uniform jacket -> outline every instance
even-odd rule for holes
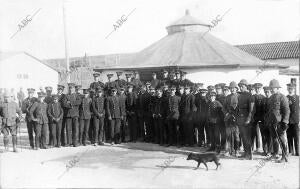
[[[186,95],[185,93],[181,98],[180,107],[180,112],[182,115],[183,116],[191,114],[195,109],[196,111],[195,103],[195,99],[194,95],[190,94]]]
[[[253,107],[250,106],[253,105],[254,105],[254,97],[248,92],[241,92],[238,97],[238,107],[237,105],[238,111],[238,116],[241,117],[251,118],[250,119],[253,117]]]
[[[175,95],[174,96],[170,96],[166,99],[168,100],[167,103],[167,111],[166,109],[167,115],[167,119],[174,120],[178,120],[179,118],[179,110],[181,98]]]
[[[155,88],[157,88],[159,86],[160,82],[160,80],[158,79],[152,79],[151,82],[151,86]]]
[[[47,109],[48,113],[49,121],[51,123],[57,122],[56,119],[62,120],[64,113],[60,103],[58,101],[57,103],[53,102],[54,103],[48,104],[48,111]]]
[[[255,94],[254,97],[254,103],[255,103],[254,107],[255,111],[254,116],[254,121],[256,122],[265,120],[264,119],[264,98],[266,97],[261,94]]]
[[[127,94],[125,103],[127,112],[128,112],[128,115],[132,115],[137,113],[135,112],[138,111],[137,108],[137,94],[134,92],[129,93]]]
[[[216,97],[217,102],[218,100],[224,107],[225,101],[225,97],[226,99],[225,95],[221,94],[219,96],[219,93]]]
[[[149,112],[149,108],[150,100],[151,95],[147,92],[143,93],[140,93],[138,96],[138,108],[141,114],[143,114],[143,115]]]
[[[106,108],[107,116],[113,118],[111,119],[117,118],[121,118],[121,116],[123,116],[121,111],[121,107],[120,100],[118,96],[109,96],[107,99],[106,104]]]
[[[239,115],[238,114],[238,102],[239,94],[237,93],[235,94],[231,94],[227,96],[226,95],[224,106],[224,111],[226,115],[228,113],[235,116]]]
[[[166,104],[167,104],[164,98],[162,97],[155,97],[153,104],[152,114],[154,114],[154,118],[165,118],[167,114],[167,109]]]
[[[288,99],[290,111],[290,115],[289,122],[291,124],[299,124],[299,97],[298,95],[294,95],[292,96],[288,95],[287,97]]]
[[[268,114],[269,114],[270,123],[272,124],[276,123],[281,122],[288,124],[289,122],[289,118],[290,112],[289,103],[287,97],[280,93],[276,93],[278,94],[273,94],[270,98],[268,110],[269,110]]]
[[[82,101],[79,107],[79,118],[82,119],[91,119],[91,115],[92,103],[92,99],[90,97],[84,98],[86,97],[82,98]]]
[[[126,97],[125,93],[119,95],[120,103],[121,111],[123,116],[127,115],[126,114],[126,101],[127,95]]]
[[[132,78],[131,81],[132,86],[133,85],[135,89],[139,89],[142,85],[142,81],[141,83],[140,79]]]
[[[7,103],[2,103],[0,106],[0,123],[3,122],[1,123],[5,126],[12,126],[16,125],[16,118],[17,120],[16,112],[20,118],[22,114],[21,110],[16,102],[11,102]]]
[[[93,98],[92,102],[92,106],[93,116],[95,116],[99,118],[102,117],[104,118],[105,116],[105,110],[106,98],[103,96],[97,96]]]
[[[43,102],[35,102],[30,109],[30,115],[31,119],[39,124],[48,124],[48,120],[47,111],[48,106],[47,103]]]
[[[37,101],[37,98],[34,97],[30,98],[27,97],[22,103],[22,108],[21,106],[22,112],[26,114],[26,117],[25,118],[27,122],[31,121],[31,119],[29,111],[31,107],[34,103],[35,102]]]
[[[46,96],[44,100],[45,103],[50,104],[53,102],[53,97],[51,96]]]
[[[65,117],[79,117],[79,107],[81,103],[81,97],[79,95],[75,94],[67,94],[64,99],[63,102],[63,107],[66,108],[66,113]]]
[[[119,91],[120,87],[126,85],[126,81],[123,79],[117,79],[116,81],[115,79],[116,86]]]
[[[197,109],[197,110],[196,114],[199,116],[204,117],[206,117],[208,113],[208,102],[206,98],[206,97],[201,96],[201,94],[199,93],[195,95],[195,105]]]
[[[93,82],[90,84],[90,88],[95,89],[99,87],[104,88],[105,85],[103,85],[105,84],[99,81],[97,82]]]
[[[263,100],[264,110],[264,125],[268,126],[270,124],[269,121],[270,123],[270,118],[268,117],[270,117],[269,113],[270,103],[270,98],[265,97]]]

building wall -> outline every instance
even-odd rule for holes
[[[43,64],[37,60],[23,53],[21,53],[16,55],[9,58],[5,59],[0,62],[0,88],[7,88],[9,89],[14,88],[15,93],[22,87],[25,93],[27,88],[34,88],[38,91],[39,87],[51,86],[56,88],[58,81],[58,73],[51,68]]]

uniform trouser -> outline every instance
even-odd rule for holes
[[[203,119],[198,120],[196,124],[195,122],[195,127],[196,127],[198,132],[197,133],[196,139],[198,144],[204,144],[205,140],[205,135],[204,131],[205,123],[205,118],[201,118]]]
[[[280,123],[271,124],[269,128],[270,132],[273,142],[273,154],[276,155],[279,153],[279,146],[281,147],[279,143],[281,139],[282,149],[282,154],[283,156],[287,155],[286,135],[286,131],[280,132],[279,133],[277,129],[280,127]],[[277,133],[276,135],[275,127],[277,131]],[[278,133],[279,140],[278,140],[277,135]]]
[[[144,119],[145,119],[146,135],[146,139],[148,142],[152,142],[154,138],[154,131],[153,118],[148,116],[149,115],[145,115]]]
[[[204,126],[205,131],[206,135],[206,144],[211,144],[211,139],[213,135],[211,135],[210,128],[208,123],[207,122]]]
[[[120,143],[120,131],[121,119],[119,118],[111,118],[113,119],[109,120],[109,124],[110,130],[111,140],[115,142],[116,143]]]
[[[223,121],[224,119],[225,118],[221,117],[221,121],[219,125],[219,131],[221,139],[220,143],[221,149],[225,150],[226,146],[226,131],[225,122]]]
[[[154,142],[157,144],[162,144],[161,138],[163,138],[159,135],[161,135],[160,128],[162,128],[164,123],[163,124],[164,119],[161,117],[159,118],[155,118],[153,119],[154,129],[154,134],[155,132],[154,138]]]
[[[31,148],[34,148],[34,141],[33,134],[34,126],[34,122],[32,121],[27,121],[26,123],[27,127],[28,135]]]
[[[79,144],[86,144],[86,143],[88,137],[88,133],[90,125],[90,119],[80,119],[79,124],[80,122],[79,137]]]
[[[211,139],[211,148],[214,149],[218,146],[221,146],[220,133],[220,123],[209,123],[209,127]]]
[[[138,118],[138,125],[137,129],[138,127],[138,133],[137,131],[138,135],[138,138],[141,138],[143,141],[145,138],[145,119],[144,115],[139,115]]]
[[[270,153],[271,151],[271,142],[270,131],[268,127],[267,126],[267,125],[260,123],[262,124],[259,124],[261,134],[262,142],[262,147],[264,152],[266,153]]]
[[[169,145],[173,145],[178,142],[180,141],[176,141],[177,137],[176,136],[176,128],[178,124],[178,120],[172,119],[173,120],[168,120],[167,136],[168,142]]]
[[[295,146],[295,155],[299,156],[299,128],[298,124],[289,124],[289,128],[287,130],[287,136],[288,142],[289,152],[292,153],[294,152],[294,146]],[[294,145],[293,144],[294,141]]]
[[[127,124],[127,116],[123,116],[123,119],[121,121],[121,138],[122,142],[125,142],[125,139],[128,131]]]
[[[128,123],[129,131],[130,141],[136,142],[134,141],[136,141],[138,136],[137,137],[138,133],[137,134],[138,130],[137,119],[136,115],[132,114],[133,115],[128,115],[127,120],[128,118]]]
[[[162,119],[158,121],[158,126],[159,126],[158,130],[159,134],[159,144],[161,144],[162,145],[167,143],[167,122],[166,124],[165,119]]]
[[[93,134],[94,134],[91,141],[93,144],[97,143],[104,142],[104,117],[100,117],[100,118],[97,117],[93,117]]]
[[[12,141],[15,146],[16,142],[17,130],[17,125],[12,125],[14,126],[4,126],[2,130],[3,136],[4,134],[4,140],[3,138],[4,144],[5,145],[3,146],[8,147],[9,139],[8,137],[9,133],[12,135]]]
[[[64,116],[62,120],[61,136],[61,143],[64,147],[67,143],[66,130],[66,119]]]
[[[57,122],[54,122],[50,124],[51,132],[50,136],[51,136],[53,140],[51,142],[50,140],[50,145],[55,146],[60,146],[61,144],[61,134],[62,120],[61,120]]]
[[[48,124],[49,137],[49,141],[48,145],[51,146],[53,146],[53,136],[52,131],[51,124]],[[51,119],[49,118],[48,118],[49,120]]]
[[[184,132],[183,134],[184,140],[186,145],[193,145],[194,143],[194,125],[192,121],[192,117],[189,115],[183,116],[183,120],[182,118],[183,124],[183,128]]]
[[[67,144],[69,145],[73,144],[74,146],[77,145],[78,133],[79,128],[78,127],[78,117],[67,117],[66,123],[67,133]]]
[[[48,130],[48,124],[42,124],[36,123],[34,124],[35,140],[35,145],[37,148],[46,147],[47,142]]]
[[[226,151],[231,153],[238,150],[239,148],[240,140],[239,135],[239,131],[238,126],[234,123],[226,123]]]
[[[237,119],[237,123],[239,130],[242,141],[244,147],[245,155],[249,155],[252,156],[251,145],[251,135],[252,127],[251,123],[247,124],[245,123],[247,118],[245,117],[238,117]]]
[[[252,126],[251,137],[251,146],[253,151],[254,147],[254,139],[256,144],[256,149],[260,149],[258,148],[262,145],[260,145],[259,134],[258,129],[260,128],[259,125],[263,123],[260,122],[254,122]]]

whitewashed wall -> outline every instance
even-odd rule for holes
[[[30,87],[30,88],[34,88],[38,91],[39,87],[51,86],[56,88],[58,81],[58,73],[51,68],[43,64],[39,61],[23,53],[20,53],[13,56],[3,60],[0,63],[0,88],[7,88],[9,89],[14,88],[15,93],[22,87],[24,92],[26,93],[26,89]]]

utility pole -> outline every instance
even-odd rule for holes
[[[67,83],[70,83],[70,72],[69,57],[69,45],[67,36],[66,15],[65,4],[65,0],[63,3],[63,16],[64,32],[65,48],[65,55],[66,63],[67,69],[66,67],[67,73]]]

